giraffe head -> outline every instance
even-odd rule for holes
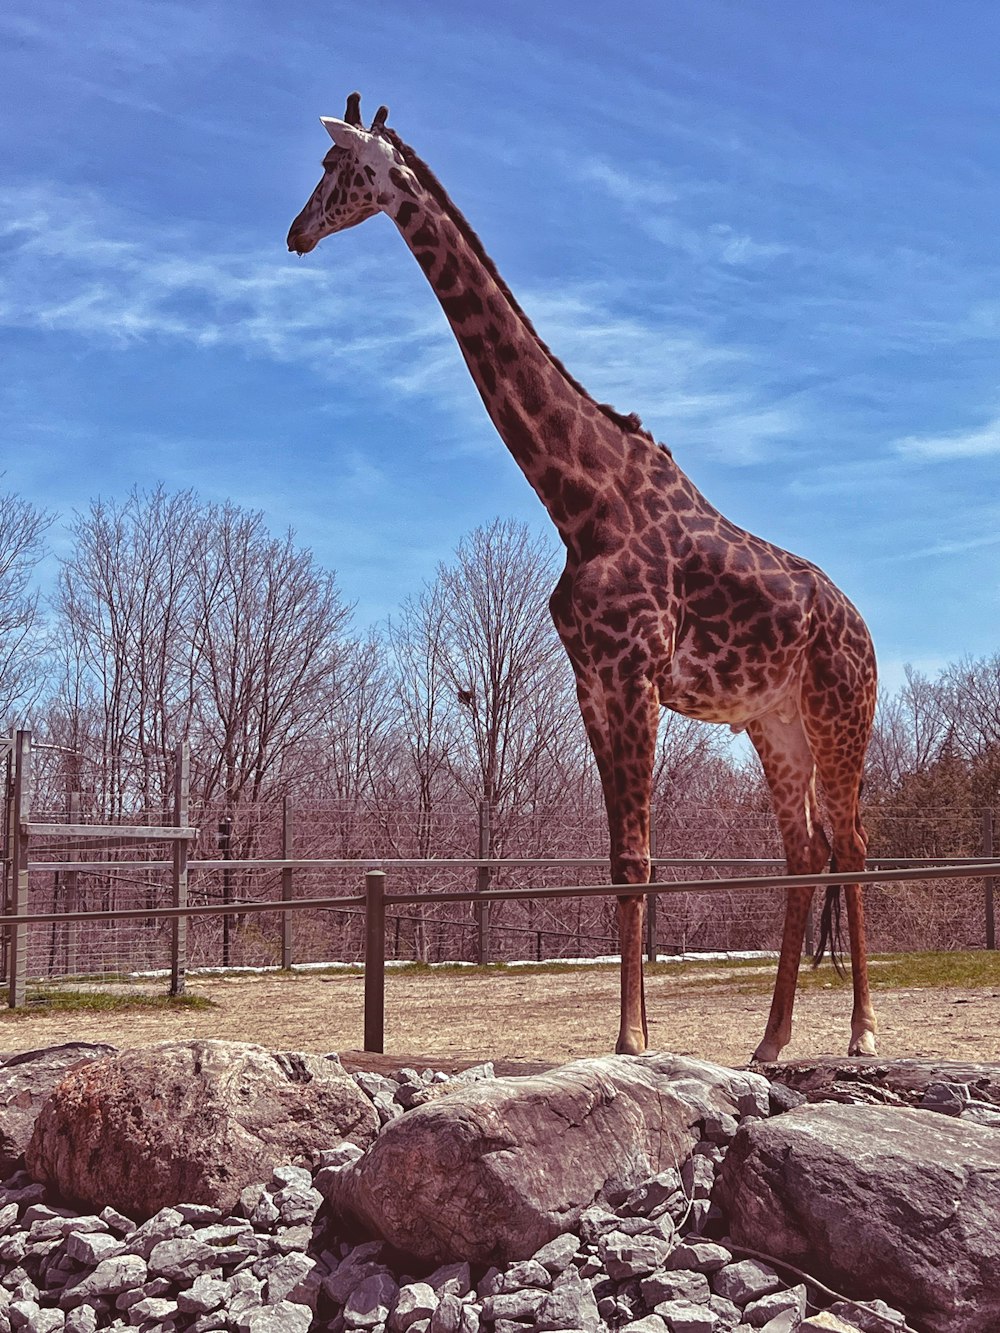
[[[288,249],[301,255],[309,252],[327,235],[355,226],[380,212],[397,192],[390,179],[390,172],[402,166],[400,156],[385,132],[386,106],[380,107],[367,131],[364,127],[360,113],[360,94],[354,92],[348,97],[344,120],[320,117],[334,144],[323,160],[324,174],[305,206],[293,222],[287,238]]]

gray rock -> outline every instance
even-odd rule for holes
[[[836,1289],[863,1297],[875,1289],[931,1333],[978,1333],[1000,1322],[1000,1291],[995,1276],[1000,1266],[1000,1236],[995,1221],[1000,1209],[1000,1135],[962,1120],[899,1107],[812,1105],[768,1121],[751,1121],[741,1127],[720,1172],[718,1193],[735,1241],[807,1268]]]
[[[593,1333],[601,1327],[601,1320],[596,1299],[590,1284],[581,1279],[574,1269],[570,1268],[556,1277],[550,1293],[538,1311],[534,1325],[535,1330],[559,1330],[578,1329]]]
[[[215,1268],[219,1259],[215,1248],[193,1237],[161,1241],[153,1247],[148,1262],[149,1271],[156,1275],[166,1277],[176,1282],[188,1283],[200,1274]]]
[[[714,1293],[710,1298],[708,1304],[717,1317],[719,1329],[727,1333],[731,1330],[735,1330],[742,1321],[740,1308],[730,1300]]]
[[[657,1306],[654,1313],[662,1319],[670,1333],[714,1333],[718,1325],[717,1317],[709,1307],[695,1304],[686,1300],[675,1300],[665,1302]]]
[[[427,1261],[465,1260],[482,1263],[527,1258],[556,1235],[574,1229],[580,1214],[606,1190],[636,1187],[686,1157],[700,1136],[700,1124],[708,1114],[736,1114],[738,1099],[764,1079],[691,1060],[659,1054],[580,1061],[538,1076],[487,1081],[459,1088],[387,1125],[364,1157],[323,1184],[334,1215],[390,1241],[404,1251]],[[392,1179],[392,1191],[379,1183]]]
[[[807,1293],[804,1285],[800,1284],[792,1288],[784,1290],[777,1290],[747,1303],[743,1311],[743,1321],[756,1328],[764,1327],[779,1315],[789,1312],[793,1315],[789,1325],[794,1328],[805,1315]]]
[[[650,1235],[627,1236],[621,1232],[611,1232],[599,1240],[598,1253],[606,1270],[611,1278],[618,1280],[644,1276],[665,1265],[670,1255],[672,1247],[669,1241]]]
[[[173,1208],[166,1207],[160,1210],[130,1234],[126,1239],[126,1252],[137,1254],[147,1260],[157,1244],[165,1240],[172,1240],[185,1233],[182,1215]],[[193,1229],[189,1228],[186,1234],[190,1234]]]
[[[1000,1108],[990,1103],[969,1099],[962,1113],[962,1120],[994,1129],[1000,1128]]]
[[[807,1099],[806,1095],[800,1091],[779,1083],[771,1084],[769,1096],[770,1114],[777,1115],[793,1109],[806,1103]]]
[[[178,1308],[175,1301],[163,1298],[152,1298],[148,1297],[130,1306],[129,1311],[129,1322],[135,1325],[145,1325],[151,1323],[161,1323],[169,1319],[176,1313]]]
[[[579,1215],[576,1228],[582,1241],[586,1244],[596,1244],[601,1236],[620,1229],[623,1220],[617,1213],[601,1204],[587,1206]]]
[[[428,1285],[432,1288],[439,1298],[445,1294],[451,1294],[461,1297],[465,1296],[471,1289],[471,1273],[469,1264],[465,1262],[442,1265],[431,1273],[426,1280]]]
[[[309,1307],[287,1301],[283,1301],[276,1304],[267,1306],[259,1310],[250,1312],[246,1319],[244,1326],[246,1333],[308,1333],[314,1315]]]
[[[920,1102],[921,1108],[957,1117],[961,1115],[969,1099],[969,1091],[965,1084],[942,1082],[933,1082],[926,1087]]]
[[[486,1298],[481,1306],[484,1320],[497,1322],[502,1319],[517,1320],[534,1320],[549,1296],[548,1291],[524,1289],[518,1292],[497,1294]]]
[[[695,1303],[708,1304],[711,1296],[708,1278],[702,1273],[691,1270],[655,1272],[641,1282],[641,1294],[647,1306],[655,1307],[666,1301],[685,1300]]]
[[[728,1264],[717,1271],[712,1280],[712,1286],[715,1292],[741,1307],[781,1287],[780,1278],[771,1267],[757,1260],[748,1259]]]
[[[446,1293],[441,1298],[437,1307],[431,1316],[428,1333],[460,1333],[463,1304],[459,1297],[451,1293]]]
[[[528,1259],[510,1265],[504,1273],[502,1290],[506,1292],[519,1290],[524,1287],[547,1288],[551,1285],[551,1277],[548,1271],[544,1266],[532,1259]]]
[[[343,1315],[345,1324],[350,1328],[373,1328],[379,1324],[385,1325],[390,1311],[396,1303],[399,1287],[388,1272],[383,1271],[372,1275],[353,1288],[345,1304]]]
[[[123,1240],[107,1232],[70,1233],[65,1242],[65,1248],[67,1255],[79,1263],[92,1267],[102,1260],[123,1252],[125,1248]]]
[[[645,1181],[629,1194],[624,1203],[624,1212],[649,1216],[682,1191],[681,1173],[672,1167]]]
[[[406,1333],[417,1321],[424,1320],[429,1321],[437,1307],[439,1298],[429,1283],[419,1282],[403,1285],[399,1289],[395,1304],[389,1316],[388,1327],[393,1333]]]
[[[715,1180],[715,1164],[709,1157],[702,1155],[691,1155],[683,1165],[681,1174],[684,1191],[689,1199],[706,1199],[710,1196]]]
[[[96,1310],[93,1305],[81,1305],[66,1313],[64,1327],[64,1333],[95,1333],[98,1318]]]
[[[121,1292],[114,1301],[116,1309],[127,1312],[137,1303],[147,1299],[163,1297],[173,1290],[173,1285],[167,1278],[159,1277],[147,1281],[137,1288],[129,1288]]]
[[[218,1310],[222,1307],[231,1292],[230,1284],[216,1276],[207,1273],[198,1276],[190,1287],[178,1293],[177,1306],[181,1312],[193,1314],[203,1314]]]
[[[271,1304],[286,1300],[315,1307],[321,1279],[315,1259],[303,1253],[295,1252],[283,1256],[269,1269],[265,1291],[266,1303]]]
[[[676,1270],[691,1270],[704,1273],[713,1273],[732,1262],[732,1253],[722,1245],[707,1241],[690,1240],[677,1245],[671,1252],[666,1267]]]
[[[112,1206],[131,1216],[148,1217],[165,1205],[180,1202],[208,1205],[231,1214],[245,1185],[270,1177],[275,1165],[316,1152],[345,1137],[366,1147],[377,1131],[377,1118],[368,1100],[340,1066],[316,1056],[269,1052],[251,1044],[216,1041],[166,1042],[87,1063],[66,1075],[48,1098],[37,1118],[27,1154],[29,1172],[70,1201]]]
[[[532,1257],[552,1274],[559,1274],[568,1267],[580,1250],[580,1238],[571,1234],[567,1233],[557,1237],[537,1251]]]
[[[866,1333],[890,1333],[892,1326],[904,1329],[907,1324],[904,1315],[881,1300],[860,1303],[837,1301],[829,1306],[827,1313]]]
[[[72,1286],[65,1288],[60,1297],[60,1304],[65,1310],[89,1301],[95,1297],[116,1296],[123,1291],[132,1290],[143,1285],[147,1275],[146,1262],[138,1255],[127,1254],[102,1260],[97,1267]]]
[[[627,1323],[621,1328],[621,1333],[668,1333],[667,1324],[657,1315],[653,1314]]]

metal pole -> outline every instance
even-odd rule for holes
[[[220,856],[226,861],[230,861],[233,822],[230,815],[219,820],[218,837]],[[232,916],[227,913],[222,916],[222,966],[228,968],[231,963],[231,936]],[[228,865],[223,869],[222,880],[222,893],[223,903],[227,905],[232,902],[232,870]]]
[[[477,928],[477,957],[480,965],[487,965],[490,961],[490,909],[488,900],[475,903],[475,916]],[[478,855],[481,860],[490,858],[492,849],[491,828],[491,814],[489,802],[483,800],[479,806]],[[491,881],[491,869],[481,866],[477,868],[476,881],[477,893],[484,893],[489,890]]]
[[[78,947],[80,928],[79,922],[67,921],[65,941],[65,970],[68,975],[75,975],[78,969]],[[79,875],[76,869],[67,869],[62,876],[65,893],[64,907],[67,912],[79,911]],[[68,816],[70,824],[79,823],[81,818],[81,793],[77,790],[73,790],[68,793]]]
[[[987,950],[996,950],[994,899],[996,879],[987,876],[984,880],[985,898],[985,929]],[[984,861],[994,857],[994,813],[992,808],[985,808],[982,813],[982,849]]]
[[[187,960],[187,944],[188,922],[187,916],[179,915],[172,920],[171,937],[171,975],[169,995],[176,996],[184,995]],[[187,828],[189,815],[190,775],[189,744],[183,740],[175,751],[174,793],[175,803],[175,826]],[[188,907],[188,842],[178,838],[173,844],[172,863],[172,906],[176,909]]]
[[[281,916],[282,926],[281,967],[286,970],[292,967],[293,959],[294,913],[284,911]],[[291,860],[293,853],[294,829],[293,811],[290,797],[286,795],[283,799],[282,842],[282,857]],[[287,867],[281,870],[281,897],[283,901],[291,901],[294,897],[293,868]]]
[[[14,785],[12,799],[12,836],[11,911],[14,916],[27,916],[29,909],[29,835],[25,830],[30,803],[31,731],[18,729],[15,739]],[[13,926],[10,933],[10,953],[8,999],[9,1008],[17,1008],[25,1003],[26,992],[28,926],[18,923]]]
[[[658,961],[657,944],[657,895],[649,894],[646,898],[646,944],[647,962],[654,963]],[[651,822],[649,834],[649,843],[651,874],[651,878],[655,880],[656,876],[653,872],[653,864],[657,850],[657,840],[656,831]]]
[[[364,998],[364,1050],[379,1053],[384,1051],[385,905],[384,901],[386,876],[383,871],[374,870],[366,873],[365,880],[366,899],[365,912],[366,943],[365,948]]]
[[[9,744],[5,746],[4,805],[2,861],[2,873],[3,909],[5,916],[11,913],[11,879],[10,874],[12,867],[14,836],[14,779],[13,756],[14,746],[12,738]],[[0,934],[0,979],[6,985],[9,975],[10,933],[9,928],[5,926]]]

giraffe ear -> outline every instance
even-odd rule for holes
[[[335,118],[321,117],[321,122],[333,141],[337,146],[345,149],[358,150],[364,142],[363,132],[344,121]]]

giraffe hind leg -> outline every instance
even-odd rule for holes
[[[841,746],[839,753],[815,743],[820,781],[823,788],[832,827],[834,865],[844,874],[843,890],[849,933],[853,1003],[849,1055],[875,1056],[877,1023],[870,995],[864,910],[861,885],[850,882],[851,871],[864,871],[867,852],[867,837],[860,818],[860,795],[865,745],[859,740],[851,749]],[[859,726],[854,734],[867,740],[867,731]]]
[[[819,823],[815,784],[815,764],[799,717],[786,721],[770,714],[752,723],[747,729],[763,765],[783,843],[788,874],[817,873],[823,870],[829,855],[829,844]],[[790,1039],[795,994],[809,908],[813,897],[812,888],[790,889],[787,894],[777,974],[765,1033],[753,1056],[756,1061],[774,1062]]]

